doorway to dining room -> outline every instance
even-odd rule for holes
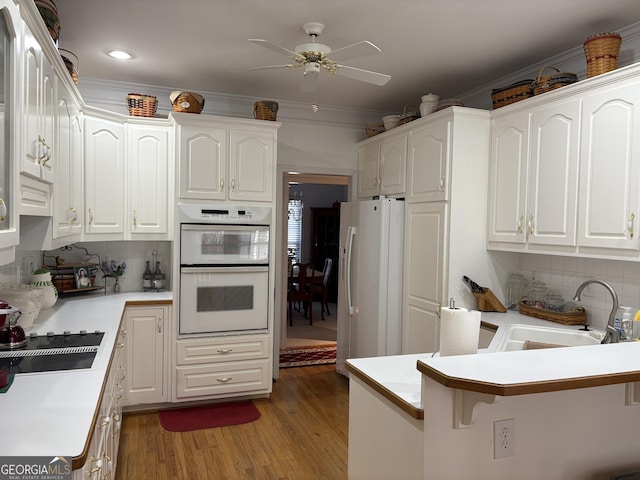
[[[283,215],[285,225],[283,229],[286,233],[284,240],[288,264],[311,264],[315,273],[312,281],[319,282],[324,279],[322,274],[326,263],[330,258],[331,269],[327,279],[325,296],[318,294],[311,303],[312,310],[305,313],[304,305],[293,305],[291,319],[288,318],[288,298],[284,298],[281,321],[282,331],[280,347],[281,353],[293,349],[319,347],[330,345],[335,347],[337,339],[337,291],[340,203],[348,200],[349,177],[337,175],[326,175],[310,174],[306,175],[284,173],[284,183],[286,211]],[[311,324],[309,316],[313,319]]]

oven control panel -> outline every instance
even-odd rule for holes
[[[179,221],[183,223],[185,222],[227,224],[254,224],[269,225],[271,222],[271,208],[263,206],[252,206],[248,207],[229,204],[178,204],[179,217]]]

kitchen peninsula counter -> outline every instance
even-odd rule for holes
[[[506,313],[482,312],[482,323],[485,328],[495,329],[495,334],[488,348],[479,350],[479,356],[473,355],[441,357],[430,353],[352,359],[346,360],[346,367],[349,372],[392,403],[406,414],[417,419],[423,418],[420,390],[422,373],[442,384],[454,388],[502,396],[640,381],[640,342],[550,349],[497,352],[496,347],[506,333],[507,327],[514,324],[570,329],[578,329],[575,325],[567,326],[510,311]]]
[[[54,307],[41,311],[28,335],[33,332],[43,335],[50,331],[61,333],[66,330],[76,333],[83,329],[91,332],[98,330],[105,333],[91,368],[66,371],[46,372],[15,375],[13,382],[7,392],[0,395],[0,406],[2,412],[4,435],[0,436],[0,456],[71,456],[75,459],[83,455],[90,440],[112,355],[118,335],[123,313],[126,305],[163,305],[172,303],[172,292],[135,292],[116,294],[93,294],[86,296],[60,299]]]

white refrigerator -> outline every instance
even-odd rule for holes
[[[402,345],[402,328],[404,212],[404,201],[386,198],[341,203],[340,225],[339,268],[337,318],[337,351],[336,366],[339,373],[348,376],[345,366],[345,359],[401,354]]]

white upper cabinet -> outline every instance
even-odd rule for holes
[[[50,63],[45,56],[39,43],[29,30],[25,26],[24,45],[24,121],[22,145],[23,151],[21,166],[21,171],[25,173],[48,183],[54,183],[55,167],[55,118],[57,109],[55,95],[55,73]]]
[[[576,98],[556,103],[547,107],[534,109],[531,119],[531,129],[529,187],[525,221],[527,233],[527,239],[530,244],[545,245],[576,246],[577,191],[579,148],[580,100]]]
[[[508,250],[637,260],[640,249],[639,229],[640,207],[640,149],[637,132],[640,116],[639,65],[632,65],[492,112],[489,200],[488,249]]]
[[[55,201],[53,207],[53,238],[65,238],[78,235],[78,239],[82,232],[82,186],[83,134],[83,120],[77,98],[59,81],[56,89],[57,105],[57,138],[55,156],[58,160],[56,164]]]
[[[449,197],[449,190],[447,185],[449,177],[449,162],[451,134],[450,136],[451,124],[448,120],[436,122],[432,121],[423,125],[413,128],[409,136],[408,159],[408,181],[407,202],[447,201]]]
[[[11,0],[0,0],[0,40],[2,47],[0,54],[0,60],[4,74],[0,78],[0,96],[2,100],[0,104],[0,265],[5,265],[15,260],[15,247],[20,242],[18,229],[19,223],[16,163],[12,163],[12,159],[17,158],[20,154],[19,136],[21,131],[19,119],[22,108],[20,101],[19,88],[21,76],[21,60],[19,49],[19,40],[22,30],[22,25],[17,7]]]
[[[168,239],[168,204],[169,184],[168,177],[170,128],[168,124],[162,125],[135,124],[127,124],[127,141],[128,151],[127,155],[129,200],[127,210],[129,230],[131,238],[143,237],[149,240],[153,235],[155,239]]]
[[[276,134],[279,123],[265,121],[247,120],[179,113],[173,113],[172,117],[176,125],[176,138],[179,166],[178,197],[182,199],[209,200],[224,200],[270,202],[274,201]]]
[[[488,230],[488,242],[507,242],[515,244],[522,244],[526,243],[525,230],[525,222],[527,191],[528,167],[529,112],[520,112],[509,116],[496,116],[491,123],[491,144],[488,201],[489,205]]]
[[[585,96],[583,101],[580,182],[581,209],[579,223],[579,245],[585,247],[598,247],[638,252],[640,246],[640,139],[638,135],[640,123],[640,92],[637,81],[611,85]]]
[[[372,140],[365,141],[359,148],[358,163],[358,198],[369,198],[379,195],[394,197],[405,195],[406,188],[407,132],[400,135],[387,134]]]
[[[84,186],[85,234],[108,234],[113,236],[103,239],[123,240],[124,230],[125,172],[125,145],[124,126],[122,122],[86,115],[85,120],[85,165]]]

